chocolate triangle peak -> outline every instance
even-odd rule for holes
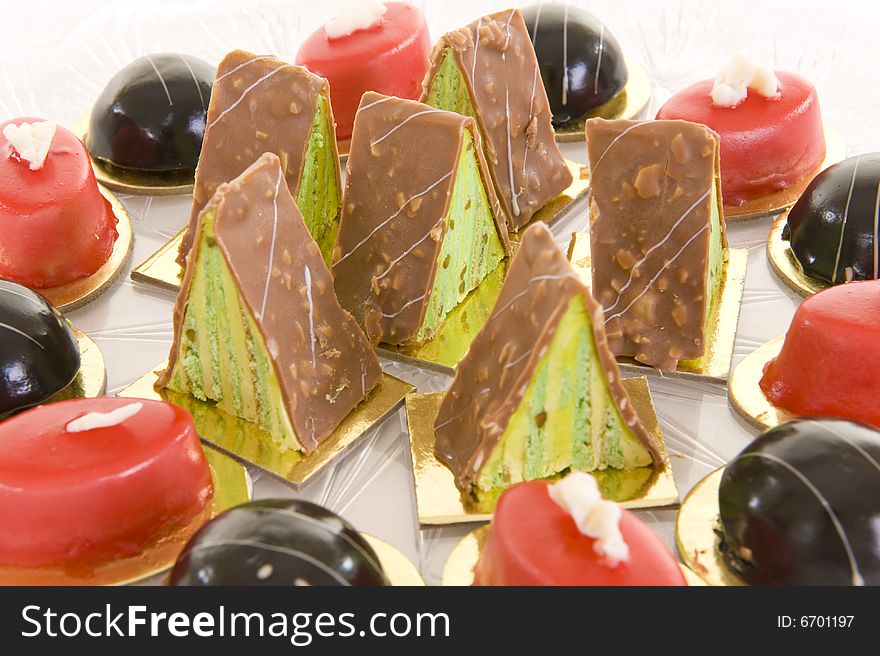
[[[174,339],[167,368],[157,382],[157,389],[165,387],[216,403],[221,410],[253,422],[287,448],[309,452],[334,431],[341,421],[376,385],[382,373],[374,351],[354,319],[341,308],[335,296],[332,277],[286,185],[281,160],[267,152],[232,182],[222,184],[198,217],[174,314]]]

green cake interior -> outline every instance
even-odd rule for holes
[[[707,276],[707,292],[706,317],[707,321],[712,313],[712,309],[717,299],[722,286],[724,261],[724,250],[722,238],[721,216],[717,194],[712,193],[710,217],[709,256],[708,255],[709,268]]]
[[[256,424],[284,448],[300,451],[302,448],[288,417],[280,386],[263,338],[239,292],[223,254],[214,237],[215,211],[208,211],[202,215],[196,243],[197,252],[186,303],[178,356],[167,387],[174,391],[189,394],[201,400],[214,402],[223,411]]]
[[[338,218],[341,205],[341,201],[336,172],[338,164],[332,145],[334,127],[330,123],[327,101],[323,95],[319,95],[311,133],[304,162],[300,187],[296,201],[307,227],[319,246],[325,261],[329,263],[338,232]]]
[[[456,62],[454,54],[451,48],[447,47],[444,51],[441,62],[430,83],[426,104],[441,109],[476,118],[476,116],[466,82]]]
[[[449,211],[445,219],[446,229],[438,258],[437,267],[427,305],[425,317],[416,338],[421,343],[436,333],[448,313],[458,306],[481,281],[496,268],[505,255],[495,224],[474,147],[474,141],[470,132],[465,130]]]
[[[627,470],[652,464],[652,456],[624,422],[609,387],[606,375],[598,357],[589,314],[582,296],[576,295],[559,321],[549,347],[537,365],[525,394],[498,443],[480,472],[475,486],[480,490],[490,490],[511,485],[522,481],[547,478],[568,470],[591,471],[610,469]]]

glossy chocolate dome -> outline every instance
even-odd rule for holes
[[[194,171],[200,153],[215,68],[198,58],[177,53],[147,55],[136,60],[117,73],[106,86],[92,109],[86,141],[86,145],[92,156],[123,168],[155,172]]]
[[[880,433],[863,425],[843,420],[807,419],[787,422],[765,432],[755,440],[726,467],[720,484],[719,497],[720,515],[728,563],[748,581],[758,585],[880,585]]]
[[[382,586],[388,584],[374,551],[360,534],[343,519],[320,506],[297,499],[258,500],[228,510],[205,525],[188,543],[172,570],[171,581],[172,585],[217,586],[243,586],[262,585],[285,586],[303,585],[344,586]]]
[[[628,72],[620,46],[615,38],[600,21],[587,11],[573,6],[540,3],[521,10],[535,50],[542,79],[552,110],[554,127],[559,127],[575,121],[609,101],[622,91],[627,84]]]
[[[67,322],[58,311],[40,295],[21,285],[6,281],[0,281],[0,417],[12,412],[44,402],[71,383],[78,373],[80,366],[80,355],[77,342]]]
[[[877,278],[880,266],[875,239],[878,229],[878,211],[880,207],[880,153],[868,153],[849,158],[826,169],[814,178],[790,212],[782,237],[789,239],[792,251],[807,276],[833,284]]]

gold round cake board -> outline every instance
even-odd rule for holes
[[[826,142],[826,156],[822,163],[812,174],[797,182],[788,188],[763,197],[754,199],[739,207],[723,206],[725,223],[733,223],[758,219],[774,215],[791,207],[798,199],[816,175],[830,166],[846,159],[846,145],[839,132],[826,124],[823,128]]]
[[[686,566],[707,584],[715,586],[740,586],[748,584],[729,568],[719,548],[719,538],[715,531],[719,528],[718,491],[724,468],[720,468],[706,477],[693,488],[681,505],[676,523],[676,543],[681,557]]]
[[[98,182],[115,191],[135,195],[144,195],[163,196],[192,194],[194,186],[194,172],[190,171],[172,172],[152,172],[118,167],[90,155],[91,162]],[[74,133],[85,144],[90,118],[90,113],[86,113],[77,120],[72,128]]]
[[[214,496],[210,505],[186,525],[178,528],[169,534],[158,537],[139,555],[115,560],[99,566],[27,568],[0,565],[0,585],[43,586],[110,586],[131,584],[159,574],[169,569],[174,563],[187,542],[207,521],[228,509],[249,501],[252,495],[252,484],[246,468],[232,458],[213,449],[203,445],[204,452],[211,472],[214,488]]]
[[[597,117],[608,119],[633,119],[637,117],[645,110],[651,97],[652,89],[649,77],[643,66],[638,62],[625,56],[628,73],[627,84],[622,92],[603,105],[589,112],[582,118],[556,129],[556,140],[561,143],[584,142],[584,127],[587,119]],[[620,95],[626,93],[625,102],[620,102]]]
[[[441,585],[446,586],[473,586],[474,570],[489,532],[489,525],[484,525],[467,534],[455,547],[450,554],[443,570]],[[706,583],[685,565],[679,565],[689,586],[702,586]]]
[[[99,184],[98,189],[111,205],[113,213],[118,222],[116,227],[118,234],[109,258],[100,269],[90,276],[61,286],[36,290],[61,311],[68,312],[79,308],[94,300],[109,288],[124,270],[131,255],[133,244],[132,224],[127,210],[114,194]]]
[[[94,398],[104,395],[106,388],[106,372],[105,363],[101,351],[89,336],[75,328],[72,330],[79,346],[80,358],[80,369],[73,381],[63,389],[51,397],[46,403],[51,403],[74,398]]]
[[[829,283],[811,278],[804,274],[799,263],[795,257],[788,240],[783,239],[783,231],[787,222],[788,212],[784,212],[774,221],[769,234],[767,244],[767,255],[771,268],[784,284],[797,293],[806,297],[831,286]]]
[[[400,551],[385,541],[368,534],[362,535],[373,549],[390,584],[395,587],[408,586],[425,586],[425,581],[414,564]]]
[[[763,431],[776,426],[793,418],[790,414],[773,406],[763,393],[759,385],[766,364],[778,355],[785,338],[781,336],[763,345],[750,354],[734,368],[729,381],[729,399],[734,410],[750,424]]]

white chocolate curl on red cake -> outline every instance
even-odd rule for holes
[[[383,2],[376,0],[351,0],[343,6],[338,15],[326,23],[324,28],[328,38],[335,39],[347,36],[359,30],[367,29],[379,23],[387,10]]]
[[[116,408],[108,412],[93,412],[87,413],[69,422],[66,426],[66,432],[72,433],[81,432],[102,428],[112,427],[122,423],[139,412],[143,407],[143,402],[134,402]]]
[[[31,170],[39,170],[44,166],[56,129],[56,123],[50,121],[30,123],[24,122],[18,125],[10,124],[4,127],[3,134],[12,146],[20,158],[28,163]]]
[[[778,94],[778,81],[774,72],[768,67],[751,61],[745,55],[739,54],[722,67],[716,77],[711,93],[713,105],[723,107],[734,107],[747,98],[749,89],[761,95],[770,99]]]
[[[594,477],[584,472],[573,472],[557,482],[548,486],[548,493],[552,500],[570,515],[581,533],[595,540],[593,548],[596,553],[603,558],[608,566],[613,567],[629,559],[629,549],[623,537],[619,527],[622,511],[619,505],[602,497]]]

